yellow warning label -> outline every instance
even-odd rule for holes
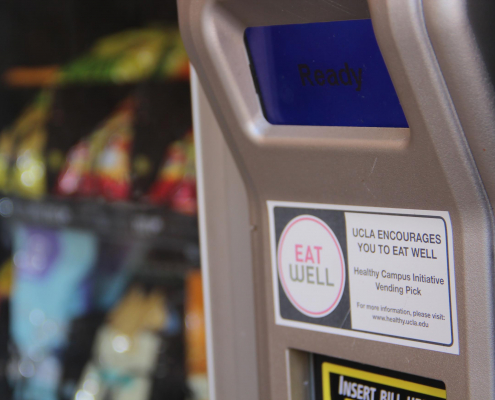
[[[446,399],[446,390],[381,374],[361,370],[327,362],[321,363],[322,383],[322,388],[323,400],[349,400],[353,399],[362,400],[425,400]]]

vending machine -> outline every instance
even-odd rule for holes
[[[194,70],[192,77],[193,111],[197,151],[201,248],[204,282],[210,397],[215,399],[332,400],[495,399],[493,248],[495,180],[494,4],[467,0],[270,0],[183,0],[178,3],[181,34]]]

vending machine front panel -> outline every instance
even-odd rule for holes
[[[476,45],[489,36],[475,29],[471,11],[475,1],[434,2],[382,0],[358,1],[204,1],[180,1],[179,12],[182,36],[198,78],[193,89],[199,92],[195,119],[204,157],[214,163],[207,151],[222,149],[233,163],[224,163],[218,170],[239,175],[235,185],[222,185],[222,196],[240,195],[245,200],[219,209],[212,191],[204,189],[205,240],[215,242],[226,228],[225,247],[251,251],[251,260],[224,259],[225,265],[209,265],[210,288],[225,284],[222,293],[210,292],[210,316],[209,345],[217,399],[223,399],[223,393],[241,393],[237,388],[250,386],[260,399],[313,399],[317,390],[315,354],[365,366],[424,379],[443,392],[385,393],[387,400],[430,397],[455,399],[495,398],[493,331],[493,178],[495,171],[485,154],[495,150],[493,139],[493,87],[484,53]],[[384,64],[378,69],[391,80],[381,86],[367,72],[360,56],[378,56],[371,46],[341,46],[334,27],[370,24],[366,39],[370,43],[375,39]],[[257,348],[249,364],[256,372],[256,378],[232,367],[249,350],[250,354]],[[478,86],[481,96],[464,100],[458,89],[464,73],[472,83],[466,94]],[[222,355],[222,345],[228,337],[236,350],[227,361]],[[252,276],[243,287],[240,277],[248,268]],[[205,179],[210,179],[213,166],[204,164]],[[212,306],[229,303],[229,314]],[[364,385],[359,393],[346,398],[364,398]],[[328,370],[337,380],[346,374]],[[368,375],[368,398],[374,382]],[[250,216],[241,220],[239,206]],[[205,245],[212,258],[216,248]],[[241,330],[239,319],[251,327]],[[474,120],[486,128],[482,133]],[[356,27],[349,37],[360,34]],[[244,347],[241,336],[249,337]],[[239,240],[249,233],[250,240]]]

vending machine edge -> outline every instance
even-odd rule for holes
[[[298,1],[184,0],[179,2],[179,16],[184,41],[199,80],[195,84],[195,121],[204,182],[214,183],[218,193],[203,186],[203,247],[208,249],[208,267],[210,371],[215,398],[309,399],[316,395],[309,359],[315,354],[443,382],[449,399],[495,398],[493,332],[493,219],[492,206],[495,170],[491,154],[494,149],[493,87],[466,2],[399,0],[312,2]],[[351,126],[306,126],[270,124],[260,102],[245,43],[245,28],[339,21],[364,20],[371,18],[376,38],[409,127]],[[445,273],[443,283],[446,295],[433,295],[425,301],[447,302],[450,333],[412,333],[407,337],[388,328],[362,327],[355,292],[360,289],[357,279],[371,279],[376,271],[383,285],[376,286],[376,299],[370,296],[367,306],[388,307],[381,302],[385,285],[398,296],[417,296],[427,278],[421,277],[421,285],[405,285],[382,274],[390,267],[362,270],[353,263],[369,262],[359,256],[359,244],[350,227],[363,228],[362,238],[380,247],[379,231],[393,231],[407,217],[402,228],[412,232],[416,222],[421,235],[438,231],[425,218],[442,220]],[[347,296],[347,309],[352,310],[351,323],[343,321],[341,326],[307,323],[299,292],[291,296],[291,288],[278,281],[283,279],[281,232],[295,247],[295,261],[319,258],[318,246],[297,247],[298,234],[289,235],[286,220],[299,223],[298,217],[307,216],[306,234],[319,224],[324,230],[312,232],[316,242],[326,233],[341,243],[328,258],[340,253],[343,277],[337,304]],[[211,253],[230,252],[223,265],[213,265]],[[411,299],[410,308],[401,308],[401,313],[422,312]],[[337,224],[326,230],[331,219],[344,219],[341,233]],[[284,293],[296,311],[283,310]],[[414,270],[424,264],[411,264],[414,268],[404,270],[415,281]],[[206,152],[216,150],[225,160],[216,160]],[[401,295],[398,291],[401,287],[417,294]],[[214,182],[230,175],[229,184]],[[245,186],[236,194],[240,184],[237,170]],[[217,179],[207,174],[224,171]],[[215,196],[219,197],[224,209],[215,204]],[[410,265],[398,257],[397,265]],[[423,253],[426,258],[437,257],[427,251]],[[420,335],[431,336],[432,340],[421,340]]]

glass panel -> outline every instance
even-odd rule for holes
[[[189,63],[178,32],[175,0],[68,0],[26,1],[6,0],[0,3],[0,132],[0,225],[1,229],[0,308],[0,399],[28,400],[76,399],[83,400],[207,399],[206,357],[196,210],[195,166],[189,91]]]

